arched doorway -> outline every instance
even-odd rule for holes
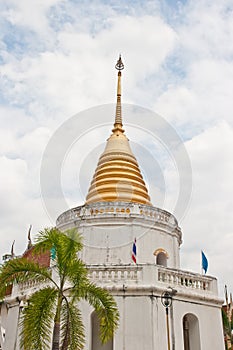
[[[96,312],[92,312],[91,317],[91,327],[92,343],[91,350],[113,350],[113,339],[110,339],[106,344],[102,344],[100,340],[99,334],[100,328],[99,320],[97,316]]]
[[[183,318],[183,330],[184,346],[184,350],[201,350],[200,339],[199,324],[198,319],[194,314],[188,313]]]
[[[157,249],[154,253],[154,254],[156,258],[156,264],[162,266],[167,267],[168,254],[167,253],[164,249],[161,248]]]

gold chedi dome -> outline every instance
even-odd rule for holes
[[[86,204],[89,204],[97,202],[112,202],[131,202],[149,205],[151,205],[147,189],[138,165],[137,161],[132,152],[127,138],[124,133],[122,121],[121,96],[121,71],[124,67],[120,56],[116,66],[118,73],[117,99],[115,123],[112,134],[107,141],[107,144],[103,153],[100,157],[97,167],[86,198]]]

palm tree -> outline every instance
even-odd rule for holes
[[[83,299],[87,301],[95,310],[100,321],[100,339],[104,343],[112,337],[117,327],[119,316],[116,303],[111,295],[105,290],[95,285],[89,281],[85,264],[79,259],[78,255],[83,246],[81,236],[77,233],[75,229],[67,230],[64,234],[55,228],[50,229],[46,229],[38,234],[35,245],[32,249],[35,257],[49,250],[56,254],[52,271],[45,267],[40,266],[36,263],[36,259],[17,258],[9,261],[2,266],[0,272],[0,297],[3,297],[7,286],[17,283],[35,279],[41,282],[40,289],[31,295],[27,307],[23,309],[20,325],[20,343],[23,349],[28,350],[32,350],[36,349],[40,350],[50,349],[50,344],[52,344],[51,350],[76,350],[83,349],[85,340],[84,333],[84,326],[81,317],[81,313],[78,306],[78,302]]]
[[[223,327],[225,343],[225,348],[228,350],[228,349],[232,349],[233,341],[232,335],[233,323],[233,319],[232,317],[230,321],[228,318],[227,313],[224,309],[224,306],[222,309],[222,315]]]

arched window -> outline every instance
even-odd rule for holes
[[[198,319],[194,314],[188,313],[183,318],[183,330],[184,346],[184,350],[201,350],[200,339],[199,324]]]
[[[164,249],[160,248],[158,249],[154,252],[154,254],[156,258],[156,264],[162,266],[167,267],[167,263],[168,255],[167,253]]]
[[[100,335],[100,327],[99,320],[95,311],[91,315],[91,328],[92,342],[91,349],[94,350],[113,350],[113,339],[110,339],[106,344],[102,344],[100,340],[99,333]]]

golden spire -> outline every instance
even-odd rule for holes
[[[122,115],[121,96],[121,70],[125,69],[124,68],[124,65],[121,58],[121,55],[119,55],[119,58],[115,67],[118,71],[118,75],[117,94],[117,98],[116,111],[114,127],[113,132],[118,132],[116,131],[124,132],[123,128],[122,119]]]
[[[121,94],[121,70],[125,68],[120,55],[115,67],[118,71],[117,98],[115,121],[112,135],[108,139],[105,149],[102,155],[101,155],[86,198],[86,204],[89,204],[99,202],[131,202],[149,205],[151,205],[150,200],[146,186],[141,174],[137,161],[132,152],[127,138],[124,133],[122,121]]]

